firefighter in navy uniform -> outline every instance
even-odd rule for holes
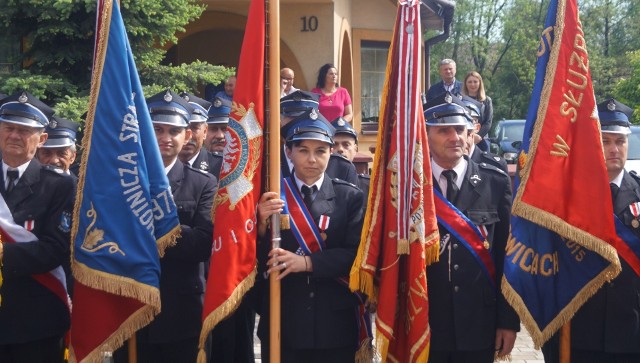
[[[464,105],[458,98],[447,94],[444,103],[428,102],[425,112],[434,186],[451,204],[453,208],[462,213],[468,221],[464,223],[447,220],[450,230],[439,222],[440,240],[440,260],[428,267],[429,316],[432,333],[429,362],[468,363],[493,363],[494,355],[505,356],[511,353],[519,326],[519,320],[515,312],[506,301],[499,288],[508,234],[512,192],[509,177],[501,170],[491,165],[476,163],[463,154],[469,117]],[[468,241],[458,239],[459,232],[471,227],[469,222],[485,233],[486,239]],[[489,255],[494,262],[495,276],[484,274],[485,269],[475,257],[475,253]],[[436,212],[441,218],[446,214],[438,208]]]
[[[340,117],[330,122],[335,129],[334,144],[334,152],[343,156],[352,163],[358,151],[358,139],[356,130],[352,127],[350,123],[345,120],[341,117]],[[358,181],[356,185],[362,190],[365,198],[364,207],[366,211],[370,184],[370,176],[366,174],[358,174]]]
[[[282,279],[282,363],[315,362],[326,362],[339,363],[354,362],[358,341],[358,323],[356,317],[358,301],[348,288],[337,280],[348,275],[359,244],[363,220],[363,194],[355,185],[338,179],[332,179],[326,172],[333,144],[333,129],[317,110],[313,109],[304,113],[283,128],[282,134],[286,136],[286,152],[294,164],[293,175],[287,177],[287,184],[293,193],[300,193],[301,199],[295,203],[287,197],[287,203],[291,218],[299,224],[301,218],[319,229],[324,248],[308,253],[296,238],[291,229],[283,230],[281,248],[271,250],[270,234],[267,230],[270,216],[281,211],[284,203],[275,192],[264,193],[258,204],[258,232],[260,239],[258,249],[259,265],[259,276],[263,276],[267,267],[278,270]],[[269,357],[268,322],[268,286],[261,290],[261,316],[258,334],[261,340],[263,362]],[[317,242],[305,235],[304,240],[311,251]],[[295,211],[309,211],[305,218]],[[263,279],[261,285],[269,285]]]
[[[622,271],[616,278],[607,283],[577,311],[571,321],[571,361],[578,363],[594,363],[598,362],[625,363],[640,362],[640,278],[621,256]],[[640,238],[640,215],[636,212],[640,202],[640,177],[633,172],[629,173],[624,168],[627,157],[628,146],[628,136],[631,132],[629,120],[634,110],[612,98],[599,104],[598,107],[606,166],[610,183],[614,212],[616,216],[636,238]],[[542,347],[546,362],[559,362],[558,339],[558,333]]]
[[[184,92],[180,95],[191,105],[194,110],[189,119],[189,126],[192,135],[190,140],[187,141],[180,152],[179,157],[180,161],[188,165],[197,170],[214,175],[218,180],[219,172],[219,167],[217,170],[217,175],[211,167],[212,163],[220,163],[212,159],[221,159],[214,156],[203,147],[206,139],[208,126],[206,122],[208,118],[208,111],[212,103],[187,92]]]
[[[209,152],[210,158],[210,170],[213,170],[215,176],[219,178],[223,160],[223,151],[226,144],[225,134],[229,119],[229,115],[231,111],[231,105],[229,101],[219,98],[215,98],[208,112],[207,125],[208,129],[205,141],[205,147]]]
[[[75,192],[75,185],[71,177],[56,171],[54,167],[42,165],[34,156],[38,147],[46,141],[48,135],[43,131],[52,118],[53,110],[33,96],[25,92],[19,92],[0,101],[0,149],[2,153],[2,168],[0,175],[2,197],[6,205],[3,209],[4,216],[23,228],[26,240],[16,240],[14,244],[9,242],[5,234],[0,243],[0,268],[4,280],[0,292],[0,362],[7,363],[21,362],[40,363],[62,362],[64,354],[64,336],[70,325],[70,312],[67,305],[68,297],[57,295],[35,279],[33,275],[42,274],[69,264],[70,255],[70,232]]]
[[[207,173],[203,173],[184,164],[179,160],[178,155],[186,141],[190,139],[191,131],[187,126],[193,108],[181,97],[172,91],[167,90],[148,98],[147,102],[161,156],[177,209],[181,227],[181,236],[174,246],[167,248],[161,262],[160,288],[162,311],[149,325],[137,332],[138,362],[195,362],[198,351],[198,343],[201,327],[204,291],[205,287],[204,263],[211,255],[213,226],[211,219],[211,211],[217,183],[216,178]],[[126,362],[126,346],[116,351],[115,357],[117,362]]]
[[[472,121],[469,125],[467,145],[468,145],[468,150],[466,153],[470,158],[477,163],[487,163],[495,166],[507,173],[508,171],[506,160],[498,155],[481,150],[477,145],[483,142],[483,140],[478,134],[482,124],[481,120],[482,116],[480,111],[483,104],[467,96],[463,95],[462,94],[461,99],[466,106]]]
[[[318,103],[319,95],[309,92],[298,90],[280,99],[281,117],[281,126],[284,127],[294,118],[310,110],[315,109],[318,113]],[[344,180],[355,185],[359,182],[355,167],[350,160],[339,154],[332,154],[326,172],[331,178]],[[281,156],[281,163],[283,176],[287,176],[291,174],[292,164],[285,154],[284,147]]]
[[[48,137],[44,144],[38,148],[37,157],[42,164],[55,166],[61,170],[67,175],[71,175],[74,180],[77,181],[77,176],[70,172],[70,168],[76,159],[77,152],[76,137],[80,124],[60,117],[53,116],[52,120],[45,129]]]

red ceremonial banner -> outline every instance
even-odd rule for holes
[[[213,212],[214,224],[213,245],[203,311],[203,325],[200,337],[200,350],[198,361],[205,362],[204,345],[209,332],[222,320],[231,314],[239,305],[244,295],[254,284],[256,272],[256,244],[257,238],[256,207],[261,192],[262,174],[264,87],[265,39],[265,21],[264,0],[252,0],[250,7],[240,58],[231,114],[227,130],[227,138],[218,190],[214,201]]]
[[[428,304],[426,266],[437,260],[439,235],[434,207],[432,178],[425,123],[420,100],[421,62],[421,29],[419,11],[419,1],[400,1],[389,55],[381,107],[377,145],[371,182],[371,188],[360,248],[350,274],[350,288],[368,295],[370,301],[377,303],[376,322],[378,349],[382,356],[382,361],[405,362],[426,362],[428,358],[430,335],[428,319]]]

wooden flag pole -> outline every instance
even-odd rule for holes
[[[131,363],[137,363],[137,339],[135,331],[134,334],[129,338],[128,343],[128,362]]]
[[[562,326],[560,331],[559,354],[560,363],[571,363],[571,321],[568,321]]]
[[[280,121],[280,25],[279,0],[268,0],[268,15],[267,19],[268,27],[268,58],[269,120],[269,166],[270,170],[269,181],[269,190],[280,194]],[[281,316],[281,286],[278,278],[279,272],[269,274],[270,286],[270,354],[269,358],[271,363],[280,363],[281,359],[280,350]],[[272,215],[271,223],[272,239],[272,248],[280,248],[280,215]]]

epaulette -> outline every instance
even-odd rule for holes
[[[332,152],[331,157],[339,158],[337,159],[340,160],[345,161],[350,163],[352,162],[343,155],[338,153],[333,153]]]
[[[223,157],[222,153],[218,152],[209,152],[212,156],[221,158]]]
[[[42,169],[53,173],[59,175],[67,175],[64,171],[64,170],[56,166],[52,165],[42,165]]]
[[[200,175],[203,177],[207,177],[211,175],[212,177],[212,175],[205,171],[200,170],[196,168],[194,168],[187,163],[184,164],[186,170],[193,171],[195,175],[196,174]]]
[[[332,178],[331,180],[336,184],[347,185],[357,189],[359,189],[357,186],[347,181],[337,178]]]
[[[366,174],[358,174],[358,178],[366,179],[370,179],[370,175]]]
[[[640,185],[640,177],[635,170],[632,170],[627,173],[632,176],[636,182]]]
[[[477,164],[480,168],[493,171],[505,176],[508,176],[508,174],[506,173],[501,169],[494,165],[482,162]]]
[[[499,163],[505,160],[502,157],[495,154],[492,154],[485,151],[484,150],[481,154],[481,156],[485,158],[493,161]]]

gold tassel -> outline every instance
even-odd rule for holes
[[[372,338],[367,338],[369,339],[365,339],[356,353],[355,358],[355,363],[369,363],[373,362],[374,354],[374,349],[372,345]]]
[[[157,240],[158,251],[160,258],[164,256],[166,248],[172,247],[176,245],[177,239],[181,237],[181,228],[179,224],[178,226],[174,227],[171,231]]]
[[[280,229],[283,230],[287,230],[291,229],[290,222],[290,215],[286,214],[281,214],[280,221]]]
[[[399,239],[397,242],[397,254],[400,255],[409,255],[410,249],[409,245],[409,241],[406,239]]]

